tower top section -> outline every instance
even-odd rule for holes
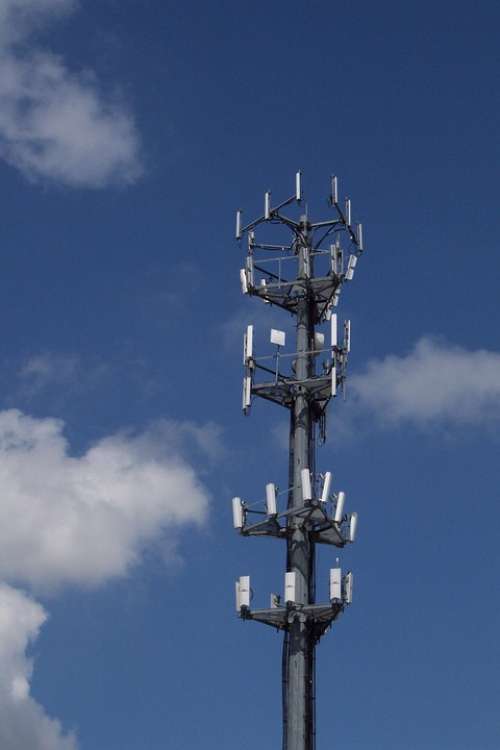
[[[333,216],[320,221],[312,221],[305,207],[302,172],[298,171],[295,176],[295,193],[281,202],[273,203],[271,191],[264,193],[264,211],[262,215],[247,224],[243,224],[243,211],[236,211],[236,240],[247,239],[247,256],[245,266],[239,273],[243,293],[259,297],[265,302],[277,305],[293,313],[297,312],[298,301],[306,296],[314,304],[314,323],[322,323],[331,317],[331,309],[337,305],[343,282],[352,280],[358,259],[364,249],[362,223],[353,223],[351,198],[346,197],[341,206],[339,198],[339,182],[336,176],[331,177],[328,201]],[[264,226],[273,237],[260,238]]]

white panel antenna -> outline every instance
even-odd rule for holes
[[[242,529],[244,522],[244,515],[243,504],[240,497],[234,497],[232,500],[233,522],[234,529]]]
[[[336,245],[331,243],[330,248],[330,262],[331,270],[333,273],[337,273],[336,268]]]
[[[353,585],[353,572],[348,572],[344,578],[344,599],[347,605],[352,603]]]
[[[244,268],[240,269],[240,280],[242,292],[244,294],[248,294],[248,284],[246,271]]]
[[[264,219],[268,220],[270,219],[271,209],[271,192],[267,191],[265,194]]]
[[[332,349],[337,346],[338,342],[338,331],[337,318],[337,314],[332,314],[330,319],[331,327],[331,345]]]
[[[331,181],[331,200],[332,204],[337,205],[338,203],[338,180],[337,176],[332,176]]]
[[[330,601],[341,601],[342,597],[342,591],[341,570],[340,566],[330,569]]]
[[[337,375],[336,368],[334,365],[331,370],[331,394],[334,398],[335,397],[337,392]]]
[[[344,348],[349,354],[351,346],[351,321],[347,319],[344,323]]]
[[[235,600],[236,610],[239,614],[241,609],[240,600],[240,583],[239,578],[235,583]]]
[[[235,235],[237,240],[241,239],[242,234],[241,231],[241,222],[242,212],[241,210],[237,210],[236,215],[236,224]]]
[[[358,260],[356,255],[351,254],[348,261],[348,265],[345,278],[349,281],[353,279],[355,269],[357,264],[357,260]]]
[[[244,355],[243,364],[247,365],[253,356],[253,325],[248,325],[246,331],[244,335]]]
[[[337,500],[334,518],[335,523],[340,524],[343,520],[345,500],[345,492],[341,491],[337,494]]]
[[[242,408],[245,411],[249,409],[251,405],[251,376],[245,376],[243,380]]]
[[[362,223],[358,223],[357,230],[357,242],[359,250],[364,250],[363,239],[363,228]]]
[[[315,332],[314,337],[314,345],[316,350],[321,350],[324,346],[325,341],[325,337],[324,333],[319,332]]]
[[[326,472],[324,476],[324,480],[322,489],[322,493],[320,499],[323,503],[327,502],[329,497],[331,485],[332,477],[332,472]]]
[[[301,182],[301,178],[302,174],[300,170],[296,173],[296,201],[299,202],[301,201],[302,197]]]
[[[285,332],[275,329],[271,329],[270,336],[270,340],[272,344],[275,344],[280,347],[284,347],[286,340],[286,336]]]
[[[330,246],[330,250],[331,270],[339,277],[343,272],[343,252],[340,246],[338,238],[335,243]]]
[[[346,222],[347,226],[351,227],[351,200],[350,198],[346,198],[345,204]]]
[[[358,515],[355,511],[353,514],[352,512],[350,519],[349,540],[350,542],[354,542],[356,537],[358,522]]]
[[[250,584],[250,576],[240,576],[239,580],[236,583],[236,607],[238,612],[244,607],[250,607],[250,597],[251,593]]]
[[[302,496],[304,501],[312,500],[311,474],[309,468],[305,468],[301,470],[301,476]]]
[[[273,483],[268,483],[266,486],[266,510],[268,515],[277,515],[277,494],[276,485]]]
[[[255,286],[254,285],[254,272],[253,257],[250,255],[248,255],[246,261],[246,265],[248,285],[251,287]]]
[[[296,572],[285,572],[285,584],[284,597],[285,603],[294,603],[296,600]]]

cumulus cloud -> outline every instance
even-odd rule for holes
[[[469,350],[424,337],[418,341],[412,351],[403,356],[391,355],[369,362],[364,371],[350,378],[350,386],[357,408],[370,412],[383,422],[393,423],[408,422],[420,425],[427,425],[439,423],[446,425],[468,424],[475,425],[485,424],[500,419],[500,353],[486,350]]]
[[[0,578],[10,582],[21,582],[41,588],[71,584],[95,585],[114,577],[123,575],[139,560],[146,545],[162,540],[171,546],[181,525],[191,523],[200,524],[204,519],[209,499],[194,470],[180,454],[178,435],[185,429],[203,444],[203,430],[190,426],[177,429],[171,425],[138,435],[118,434],[101,439],[80,456],[72,456],[63,433],[63,423],[54,419],[34,419],[16,410],[0,412]],[[207,435],[207,445],[214,440],[209,428]]]
[[[32,661],[25,655],[29,645],[37,636],[40,628],[46,619],[46,613],[42,607],[25,594],[6,585],[0,583],[0,745],[3,750],[76,750],[76,741],[72,735],[64,733],[59,722],[47,716],[43,710],[30,695],[30,681],[32,673]]]
[[[25,653],[46,619],[45,610],[27,594],[8,584],[16,584],[47,593],[49,589],[72,584],[94,586],[125,574],[139,561],[147,546],[157,543],[171,552],[181,528],[190,524],[201,525],[205,519],[210,496],[186,457],[197,451],[212,461],[222,451],[219,428],[213,424],[202,426],[187,422],[161,421],[142,433],[118,433],[98,440],[81,455],[72,455],[63,433],[63,422],[53,419],[35,419],[15,409],[0,412],[0,580],[0,641],[0,747],[4,750],[77,750],[75,736],[64,732],[59,721],[49,717],[30,695],[32,663]],[[46,376],[46,361],[32,361],[29,369]]]
[[[141,175],[139,139],[132,115],[123,104],[101,94],[94,74],[87,71],[79,75],[70,71],[61,57],[38,49],[28,49],[28,42],[34,29],[60,15],[71,12],[75,6],[74,0],[0,0],[0,156],[30,179],[35,180],[43,179],[74,187],[98,188],[110,184],[131,183]]]

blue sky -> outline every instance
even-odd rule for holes
[[[333,745],[351,750],[497,750],[500,739],[498,662],[500,360],[498,220],[498,5],[454,3],[177,3],[146,0],[0,0],[0,187],[2,202],[0,478],[0,745],[3,750],[141,750],[280,746],[280,635],[234,617],[234,578],[251,573],[257,601],[282,588],[284,549],[274,542],[238,539],[231,529],[230,497],[260,497],[267,481],[286,482],[285,413],[257,403],[249,420],[240,415],[242,333],[253,320],[263,341],[268,326],[292,322],[241,297],[238,278],[243,252],[233,240],[235,208],[250,217],[260,212],[265,189],[288,196],[300,167],[311,214],[324,218],[330,173],[336,173],[364,225],[367,250],[342,298],[340,314],[352,319],[353,341],[347,402],[337,399],[330,410],[329,441],[319,454],[319,468],[332,471],[360,518],[359,539],[341,558],[355,573],[355,603],[318,648],[318,748]],[[321,550],[318,588],[323,594],[335,551]]]

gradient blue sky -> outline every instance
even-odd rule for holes
[[[22,93],[13,95],[0,76],[0,190],[3,197],[0,311],[2,410],[18,409],[36,419],[62,419],[71,455],[79,458],[98,440],[124,430],[147,435],[159,420],[200,426],[197,440],[184,433],[182,455],[212,499],[203,526],[180,525],[175,560],[159,526],[122,577],[101,573],[97,585],[54,577],[35,587],[0,556],[0,579],[36,598],[50,615],[28,652],[35,659],[31,693],[46,713],[76,733],[79,750],[247,749],[280,746],[280,636],[265,628],[235,619],[233,579],[251,572],[258,598],[281,588],[284,550],[274,542],[238,539],[231,529],[231,495],[260,496],[266,481],[286,482],[285,415],[277,408],[257,403],[249,420],[240,415],[241,337],[246,322],[268,325],[257,300],[242,300],[238,280],[242,252],[233,239],[234,209],[258,214],[266,188],[283,197],[292,191],[294,170],[302,168],[311,214],[324,218],[329,175],[335,171],[365,227],[366,249],[353,284],[344,290],[340,312],[353,320],[352,399],[332,404],[328,445],[320,451],[319,468],[332,469],[360,517],[359,541],[341,557],[355,573],[355,603],[318,648],[318,748],[409,750],[499,750],[499,499],[500,351],[498,165],[499,3],[427,2],[161,2],[150,0],[83,0],[65,17],[49,11],[17,39],[0,37],[2,63],[28,72]],[[76,106],[59,111],[56,95],[44,126],[31,122],[26,142],[17,141],[36,95],[50,97],[51,86],[71,86],[71,96],[92,92],[98,105],[84,120]],[[42,93],[29,89],[29,71],[39,71],[41,50],[58,56],[58,79]],[[1,734],[2,750],[42,750],[42,744]],[[319,590],[326,594],[326,575],[336,551],[321,550]],[[78,131],[81,124],[97,128],[96,141],[82,147]],[[1,13],[21,0],[0,0]],[[62,498],[43,488],[55,508]],[[56,9],[68,0],[43,0]]]

